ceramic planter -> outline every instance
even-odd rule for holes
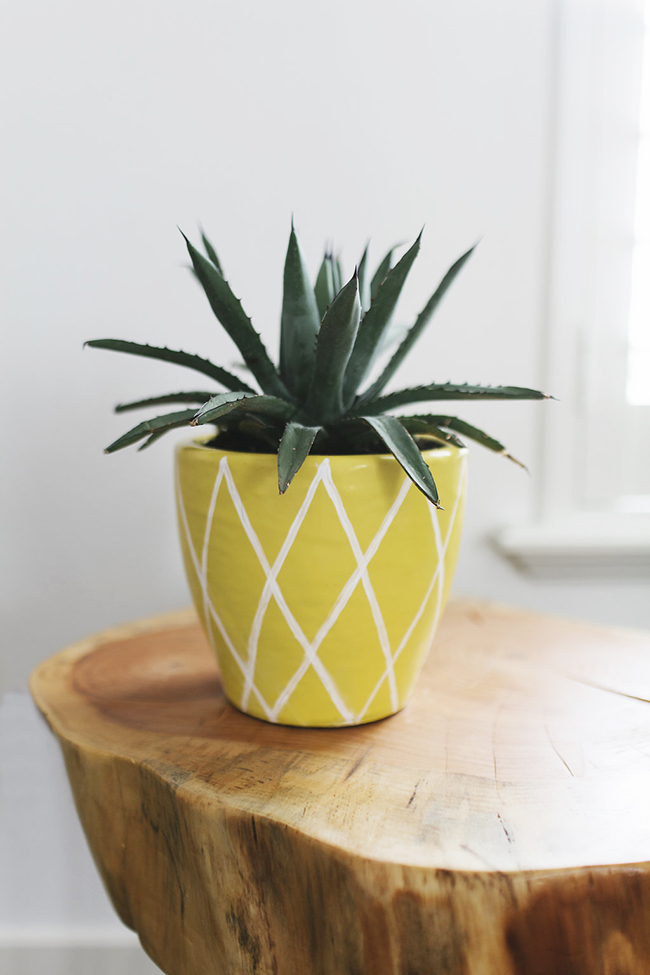
[[[405,705],[425,659],[448,594],[459,548],[466,475],[467,452],[448,445],[425,453],[445,508],[438,512],[414,486],[391,455],[309,456],[285,495],[278,495],[276,455],[225,452],[192,442],[177,450],[177,498],[183,555],[194,603],[218,660],[227,697],[240,710],[270,722],[311,727],[334,727],[370,722],[397,712]]]

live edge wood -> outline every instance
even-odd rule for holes
[[[191,613],[142,622],[92,638],[46,661],[33,676],[33,696],[62,744],[77,807],[99,869],[121,919],[137,931],[147,952],[168,975],[644,975],[650,971],[650,634],[599,628],[484,604],[462,602],[450,605],[412,703],[401,714],[374,725],[335,731],[296,730],[263,724],[234,710],[224,699],[215,663]]]

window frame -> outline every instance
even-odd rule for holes
[[[542,358],[544,386],[560,399],[540,417],[538,479],[532,522],[500,531],[496,540],[499,550],[521,567],[540,576],[606,577],[650,577],[650,493],[635,491],[635,485],[650,483],[650,406],[630,406],[626,401],[629,308],[634,227],[645,0],[558,0],[556,10],[554,90],[552,94],[547,286]]]

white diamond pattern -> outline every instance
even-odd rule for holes
[[[444,585],[444,558],[452,532],[464,486],[467,459],[464,455],[458,490],[443,541],[436,510],[429,504],[434,540],[438,558],[434,574],[420,606],[396,650],[392,651],[382,613],[368,573],[368,566],[406,497],[412,483],[406,476],[394,502],[365,553],[362,549],[333,478],[328,457],[320,463],[274,563],[270,565],[259,539],[251,523],[229,467],[227,457],[222,457],[213,487],[206,521],[200,562],[190,534],[179,475],[177,470],[177,493],[181,523],[202,595],[205,628],[214,652],[213,622],[245,679],[241,707],[245,711],[251,694],[256,698],[268,721],[275,722],[303,676],[311,665],[321,681],[344,724],[351,725],[362,722],[384,682],[388,681],[391,705],[395,711],[399,705],[394,667],[424,612],[437,583],[437,594],[433,630],[437,624],[441,610]],[[331,611],[313,640],[309,641],[287,604],[276,579],[297,536],[321,482],[329,496],[349,543],[357,566],[343,587]],[[246,662],[237,650],[211,600],[208,587],[208,559],[209,545],[218,497],[224,483],[246,534],[262,568],[266,580],[255,614],[248,642]],[[363,586],[372,614],[386,667],[360,713],[354,714],[347,706],[333,678],[318,656],[319,649],[359,583]],[[303,652],[303,660],[274,702],[267,702],[253,680],[263,619],[272,597],[275,601]]]
[[[438,557],[433,576],[423,599],[409,627],[403,637],[392,658],[393,667],[406,646],[425,609],[435,587],[438,582],[436,608],[431,629],[435,633],[440,615],[445,582],[445,556],[463,492],[465,483],[467,466],[467,454],[462,457],[462,465],[458,490],[452,510],[446,535],[443,542],[436,510],[433,505],[429,506],[435,543]],[[386,671],[377,683],[363,709],[357,717],[357,723],[362,721],[387,676]]]

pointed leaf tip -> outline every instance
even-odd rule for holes
[[[310,451],[316,436],[320,430],[321,426],[305,426],[297,422],[289,422],[286,427],[279,445],[277,460],[279,493],[283,495],[296,474],[300,469]]]
[[[376,289],[371,306],[363,318],[346,373],[344,391],[344,401],[347,407],[351,407],[356,394],[381,351],[383,341],[390,326],[394,311],[410,269],[420,251],[420,237],[418,237],[396,265],[390,270],[386,264],[386,273]]]
[[[152,418],[142,422],[112,443],[106,449],[105,453],[112,453],[145,438],[153,434],[159,435],[188,424],[192,418],[193,410],[184,410]]]
[[[224,276],[223,268],[216,252],[210,241],[207,237],[202,227],[200,229],[201,237],[205,252],[207,256],[219,273]]]
[[[255,391],[240,379],[209,361],[193,354],[186,353],[181,350],[171,350],[165,347],[156,347],[124,340],[106,339],[90,340],[85,344],[91,347],[114,351],[167,361],[193,369],[206,375],[232,390],[239,390],[253,393]]]
[[[311,284],[307,268],[293,223],[285,260],[283,276],[283,296],[281,318],[280,359],[280,374],[286,386],[299,401],[303,401],[308,392],[314,367],[315,345],[322,315],[319,307],[320,303],[328,304],[330,300],[328,287],[326,294],[322,294],[323,279],[321,274],[314,289]]]
[[[192,263],[207,299],[215,315],[238,348],[250,370],[264,392],[291,400],[292,398],[280,377],[259,335],[255,330],[250,319],[225,279],[211,262],[195,249],[189,241],[185,238]]]
[[[371,426],[401,466],[409,478],[431,503],[438,507],[440,503],[437,488],[430,470],[413,438],[397,417],[386,414],[382,416],[367,416],[361,417],[365,423]]]

